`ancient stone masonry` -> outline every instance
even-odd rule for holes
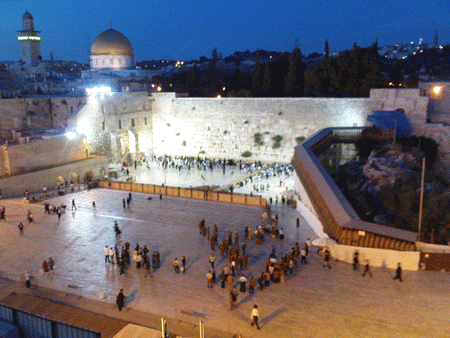
[[[367,117],[374,110],[389,110],[402,109],[409,120],[415,135],[432,137],[438,142],[445,145],[450,127],[427,123],[427,110],[428,98],[420,95],[419,90],[406,90],[379,89],[372,90],[370,98],[199,98],[179,97],[174,93],[154,93],[149,96],[147,92],[116,93],[106,96],[88,97],[86,104],[69,123],[72,127],[84,123],[89,129],[88,144],[92,152],[105,153],[111,161],[132,161],[143,156],[177,155],[256,160],[275,162],[288,162],[292,158],[294,146],[318,130],[328,127],[347,127],[367,125]]]

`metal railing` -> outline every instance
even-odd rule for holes
[[[75,326],[57,321],[38,315],[14,308],[6,305],[0,304],[0,320],[12,325],[18,327],[20,337],[27,338],[43,337],[60,338],[101,338],[101,333],[84,328]]]

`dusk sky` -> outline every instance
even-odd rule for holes
[[[211,51],[215,46],[225,57],[237,51],[262,49],[280,51],[291,51],[297,37],[303,54],[323,51],[324,41],[328,38],[331,51],[350,49],[355,41],[362,47],[366,47],[378,39],[380,45],[418,41],[421,37],[426,42],[433,42],[434,30],[438,30],[440,44],[450,44],[450,0],[419,1],[411,0],[338,0],[303,1],[299,0],[255,0],[227,1],[195,0],[188,1],[100,0],[36,0],[32,1],[10,0],[0,0],[0,61],[18,61],[21,57],[17,31],[21,29],[23,13],[27,10],[33,15],[36,30],[41,31],[41,55],[48,60],[52,51],[55,59],[72,60],[86,63],[89,59],[90,45],[101,32],[109,28],[112,20],[112,27],[127,36],[133,46],[137,61],[157,59],[171,59],[186,60],[197,59],[203,55],[210,57]]]

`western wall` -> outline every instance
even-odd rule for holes
[[[448,162],[450,145],[450,127],[441,123],[427,123],[427,112],[428,98],[420,95],[419,89],[373,89],[369,98],[201,98],[179,97],[174,93],[152,93],[149,97],[146,92],[119,93],[103,96],[89,97],[85,106],[70,120],[69,125],[74,127],[78,125],[89,126],[88,144],[91,152],[106,154],[111,161],[115,162],[136,160],[143,156],[181,155],[214,158],[226,158],[256,160],[271,162],[289,162],[292,158],[294,146],[303,139],[326,127],[350,127],[367,125],[367,117],[374,110],[388,110],[403,109],[410,122],[414,135],[431,137],[441,144],[441,154]]]

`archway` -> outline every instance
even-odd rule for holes
[[[66,181],[64,177],[60,176],[58,176],[56,182],[55,181],[55,186],[59,188],[62,187],[64,187],[66,185]]]
[[[91,182],[94,176],[94,172],[93,174],[92,170],[89,170],[84,173],[84,182],[87,183]]]
[[[128,130],[128,147],[131,161],[137,161],[140,159],[140,155],[138,139],[138,133],[133,130]]]
[[[75,184],[79,184],[80,182],[80,177],[78,173],[75,172],[71,174],[69,181],[72,185],[72,183]]]

